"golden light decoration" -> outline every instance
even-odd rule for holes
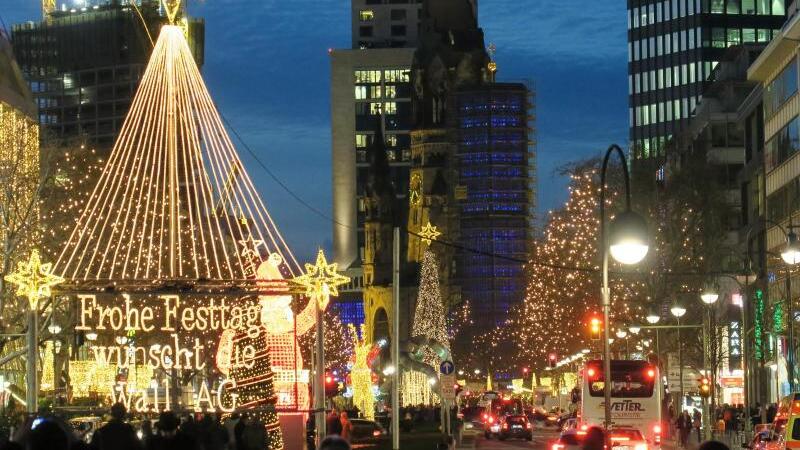
[[[338,296],[338,287],[349,282],[350,278],[343,275],[337,272],[338,264],[334,263],[328,264],[322,249],[318,251],[317,259],[315,264],[306,263],[305,266],[306,273],[293,279],[292,282],[305,288],[306,295],[319,302],[320,308],[324,310],[327,305],[330,296]]]
[[[367,362],[367,356],[373,347],[362,338],[365,336],[365,325],[362,324],[360,328],[361,334],[361,339],[354,325],[348,323],[348,327],[352,336],[354,352],[354,364],[351,370],[350,375],[353,392],[353,405],[358,408],[366,419],[374,420],[374,397],[372,387],[372,373]]]
[[[423,243],[430,245],[432,241],[437,239],[442,233],[438,231],[436,226],[432,225],[430,221],[420,230],[419,235]]]
[[[56,272],[71,280],[98,283],[172,279],[199,279],[233,281],[252,279],[256,268],[266,255],[278,253],[284,261],[283,271],[293,277],[302,273],[302,266],[296,261],[248,174],[200,73],[184,34],[177,25],[164,25],[160,34],[113,149],[69,236],[59,247],[61,252],[54,265]],[[168,12],[180,15],[181,1],[163,0]],[[241,239],[248,244],[241,248]]]
[[[34,249],[31,253],[29,260],[18,262],[17,271],[6,276],[5,280],[17,286],[16,294],[21,297],[27,297],[31,310],[36,310],[40,299],[52,296],[52,287],[64,282],[64,278],[52,273],[52,263],[41,263],[38,250]]]
[[[161,0],[162,5],[166,12],[169,23],[173,25],[175,24],[177,15],[180,10],[181,4],[181,0]]]

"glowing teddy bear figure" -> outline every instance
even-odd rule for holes
[[[265,333],[264,340],[271,362],[271,368],[274,375],[273,383],[277,400],[276,409],[292,409],[307,410],[310,404],[309,393],[309,371],[303,369],[303,360],[296,339],[310,330],[316,323],[316,309],[313,301],[309,301],[305,308],[296,317],[291,308],[292,295],[262,295],[257,298],[261,307],[260,314],[261,327]],[[237,340],[235,332],[228,330],[222,335],[218,352],[217,366],[224,372],[223,368],[230,367],[232,363],[230,357],[236,353],[232,350]],[[273,281],[284,279],[279,269],[282,259],[278,254],[271,254],[267,261],[260,263],[256,273],[256,279]],[[328,304],[322,304],[323,311]]]

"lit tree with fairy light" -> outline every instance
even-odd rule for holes
[[[599,239],[599,177],[594,163],[574,166],[568,172],[570,179],[568,200],[563,207],[550,213],[542,238],[534,245],[527,269],[528,285],[525,299],[510,316],[512,318],[502,339],[510,339],[517,347],[516,364],[540,368],[545,365],[548,353],[555,351],[565,355],[579,351],[588,346],[585,322],[589,315],[600,310],[600,288],[598,243]],[[643,285],[635,279],[624,279],[617,274],[610,279],[613,293],[612,317],[621,322],[638,315],[642,307],[636,299]],[[608,202],[614,201],[614,195]]]
[[[353,337],[350,328],[345,326],[334,308],[328,308],[324,313],[324,338],[325,360],[326,369],[331,370],[343,370],[352,358],[354,350],[353,347]],[[298,338],[298,343],[300,347],[304,361],[312,361],[312,350],[315,342],[316,334],[313,330],[303,335]]]
[[[444,307],[442,302],[440,289],[437,258],[431,250],[425,250],[421,267],[419,290],[411,335],[415,337],[421,336],[426,337],[449,348],[449,342]],[[423,362],[437,368],[440,362],[438,356],[430,349],[426,349]]]

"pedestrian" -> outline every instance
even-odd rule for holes
[[[205,450],[225,450],[228,442],[228,436],[227,432],[210,414],[206,414],[199,422],[198,429],[199,429],[200,441],[204,449]]]
[[[688,439],[691,431],[692,425],[692,420],[687,411],[684,410],[679,416],[677,420],[676,427],[678,431],[680,444],[684,448],[688,448]]]
[[[349,419],[347,413],[343,411],[340,415],[341,431],[340,435],[345,441],[349,442],[352,438],[352,423]]]
[[[598,427],[591,427],[587,432],[584,438],[583,446],[583,450],[604,450],[605,446],[605,435],[602,429]]]
[[[342,424],[337,410],[333,409],[329,414],[326,419],[326,431],[327,435],[340,435],[342,431]]]
[[[266,448],[266,433],[264,425],[257,417],[254,417],[249,420],[242,434],[243,445],[245,450],[262,450]]]
[[[235,428],[239,421],[240,417],[238,413],[233,413],[232,415],[228,416],[225,420],[223,425],[226,430],[228,434],[228,449],[233,450],[237,449],[236,444]]]
[[[143,421],[141,426],[142,438],[141,438],[143,445],[146,445],[149,439],[151,439],[154,433],[153,431],[152,424],[151,420],[149,418],[145,418]]]
[[[243,433],[246,427],[248,421],[248,417],[246,413],[242,413],[234,428],[234,434],[235,446],[236,450],[245,450],[245,445],[243,439]]]
[[[345,440],[338,436],[334,435],[331,435],[326,437],[321,441],[320,446],[320,450],[351,450],[350,444]]]
[[[46,418],[33,428],[28,435],[26,450],[69,450],[70,444],[68,433],[54,419]]]
[[[702,441],[701,434],[701,430],[702,416],[701,412],[697,409],[695,409],[693,414],[692,423],[693,427],[696,432],[698,444]]]
[[[172,411],[164,411],[159,414],[159,419],[156,425],[158,433],[151,438],[147,445],[147,450],[198,450],[197,442],[195,437],[178,431],[179,419]]]
[[[125,406],[118,402],[111,406],[111,420],[105,425],[97,430],[92,437],[92,447],[98,450],[141,450],[141,443],[134,428],[128,423],[124,421],[127,413]]]

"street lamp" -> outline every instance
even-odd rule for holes
[[[680,319],[686,312],[686,308],[676,301],[671,307],[670,310],[671,314],[677,319],[678,331],[678,348],[679,370],[680,401],[679,406],[678,414],[681,414],[683,410],[684,398],[683,373],[682,344],[681,336]]]
[[[781,253],[781,257],[786,264],[793,265],[800,263],[800,242],[796,233],[791,229],[790,229],[787,235],[786,245],[784,249]]]
[[[649,324],[653,325],[657,324],[660,320],[660,315],[656,310],[656,309],[651,307],[648,311],[646,318],[646,320]]]
[[[707,305],[711,305],[717,302],[719,295],[717,291],[713,285],[707,284],[704,288],[700,295],[702,301]]]
[[[616,335],[619,339],[623,339],[627,336],[627,332],[623,329],[622,330],[621,328],[616,331]]]
[[[640,333],[641,329],[642,328],[637,325],[630,325],[629,328],[629,330],[632,334],[637,335]]]
[[[615,260],[623,264],[635,264],[641,261],[646,255],[649,249],[647,227],[644,219],[631,210],[631,198],[630,179],[627,162],[623,151],[618,145],[612,144],[607,150],[603,159],[600,177],[600,236],[603,274],[601,292],[604,319],[603,323],[604,331],[604,376],[606,380],[611,380],[610,342],[610,289],[608,283],[608,254],[610,253]],[[606,230],[605,208],[606,204],[606,173],[612,153],[616,153],[620,160],[624,177],[626,206],[625,211],[617,215],[609,225],[608,234]],[[611,383],[604,382],[604,424],[606,431],[611,427]]]

